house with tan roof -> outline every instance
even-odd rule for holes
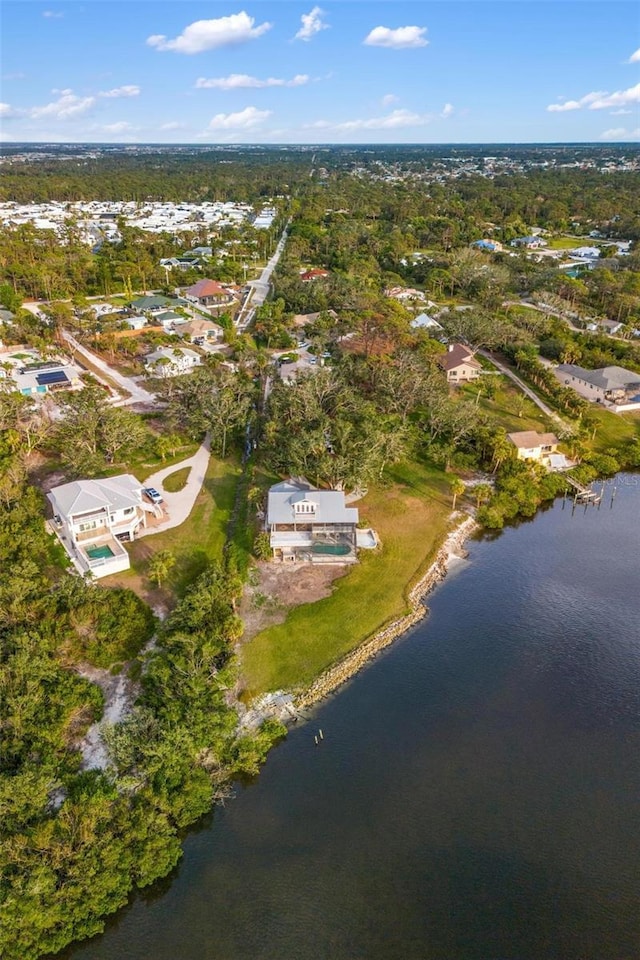
[[[473,352],[466,345],[459,343],[449,344],[447,352],[438,358],[438,363],[445,372],[449,383],[467,382],[479,378],[482,370],[481,364],[475,358]]]
[[[218,341],[222,339],[224,332],[221,326],[213,321],[202,318],[195,318],[195,319],[176,325],[176,333],[192,342],[201,341]]]

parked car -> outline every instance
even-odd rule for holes
[[[163,499],[159,492],[153,487],[143,488],[144,494],[149,498],[152,503],[157,504],[163,503]]]

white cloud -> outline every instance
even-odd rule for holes
[[[623,91],[618,91],[611,94],[604,94],[593,100],[589,105],[589,109],[603,109],[613,107],[625,106],[632,103],[640,103],[640,83]]]
[[[627,115],[634,113],[631,109],[620,108],[620,109],[610,111],[610,115],[614,116]]]
[[[120,121],[104,125],[99,129],[106,133],[119,134],[132,131],[136,128],[131,123],[124,121]]]
[[[135,97],[139,95],[141,91],[140,87],[136,85],[126,85],[106,91],[101,92],[97,95],[103,98],[126,98]]]
[[[600,137],[601,140],[622,140],[626,141],[640,139],[640,127],[632,130],[628,130],[623,127],[608,129],[602,133]]]
[[[640,62],[640,48],[638,48],[635,52],[631,54],[627,63],[633,63]]]
[[[162,124],[159,128],[160,131],[170,131],[182,129],[185,129],[187,125],[183,123],[176,121],[170,121]]]
[[[271,24],[266,22],[254,27],[255,19],[243,11],[239,13],[216,19],[195,21],[186,27],[180,35],[170,41],[165,35],[151,35],[146,41],[148,45],[162,51],[172,51],[191,55],[229,45],[240,44],[259,37],[271,28]]]
[[[387,94],[381,98],[380,104],[384,107],[390,106],[395,103],[396,103],[400,100],[396,95],[392,94]]]
[[[258,126],[272,115],[272,111],[268,110],[258,110],[256,107],[250,106],[241,111],[227,114],[221,113],[214,116],[211,120],[208,126],[208,130],[243,130],[252,129]]]
[[[328,28],[329,25],[323,21],[324,12],[319,6],[315,6],[310,12],[301,16],[301,27],[295,35],[294,39],[299,40],[308,41],[314,36],[321,31]]]
[[[232,74],[227,77],[211,78],[198,78],[194,86],[199,89],[219,89],[223,90],[246,89],[254,89],[272,87],[295,87],[307,84],[311,78],[307,75],[297,75],[289,80],[278,78],[261,79],[244,74]]]
[[[59,11],[45,10],[42,14],[43,17],[49,19],[60,19],[64,17],[64,13]]]
[[[404,109],[397,109],[383,116],[350,120],[334,124],[325,120],[321,120],[305,125],[305,129],[332,129],[336,131],[381,130],[389,130],[426,125],[434,119],[432,114],[420,114]]]
[[[12,117],[17,115],[17,111],[9,104],[1,101],[0,106],[0,117],[7,118]]]
[[[446,103],[444,106],[442,111],[440,115],[442,119],[447,119],[452,116],[454,112],[454,106],[450,103]]]
[[[610,93],[604,91],[592,92],[587,94],[578,100],[568,100],[558,104],[551,104],[546,107],[548,112],[563,112],[580,109],[587,107],[592,110],[605,109],[611,107],[625,106],[627,104],[640,102],[640,82],[633,87],[628,88],[627,90]]]
[[[44,118],[50,118],[58,120],[72,119],[85,114],[96,104],[95,96],[81,97],[74,94],[70,88],[53,92],[61,94],[58,99],[45,105],[32,107],[27,112],[30,118],[37,120]]]
[[[401,27],[394,29],[382,26],[378,26],[370,31],[364,41],[364,45],[377,46],[398,49],[425,47],[429,42],[425,36],[427,27],[409,26]]]

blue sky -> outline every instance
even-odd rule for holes
[[[214,3],[81,0],[77,2],[5,2],[2,15],[2,72],[0,114],[3,140],[215,143],[260,142],[317,143],[615,141],[640,139],[640,6],[635,2],[572,0],[450,0],[439,2],[306,2],[271,0]]]

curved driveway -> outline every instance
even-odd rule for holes
[[[151,527],[141,529],[137,535],[139,537],[151,535],[179,526],[188,518],[203,484],[205,478],[210,456],[210,442],[208,436],[196,453],[191,458],[164,468],[151,475],[145,482],[145,486],[154,488],[162,493],[166,518],[160,523]],[[167,476],[187,467],[191,468],[185,487],[180,492],[170,493],[164,489],[162,482]]]

